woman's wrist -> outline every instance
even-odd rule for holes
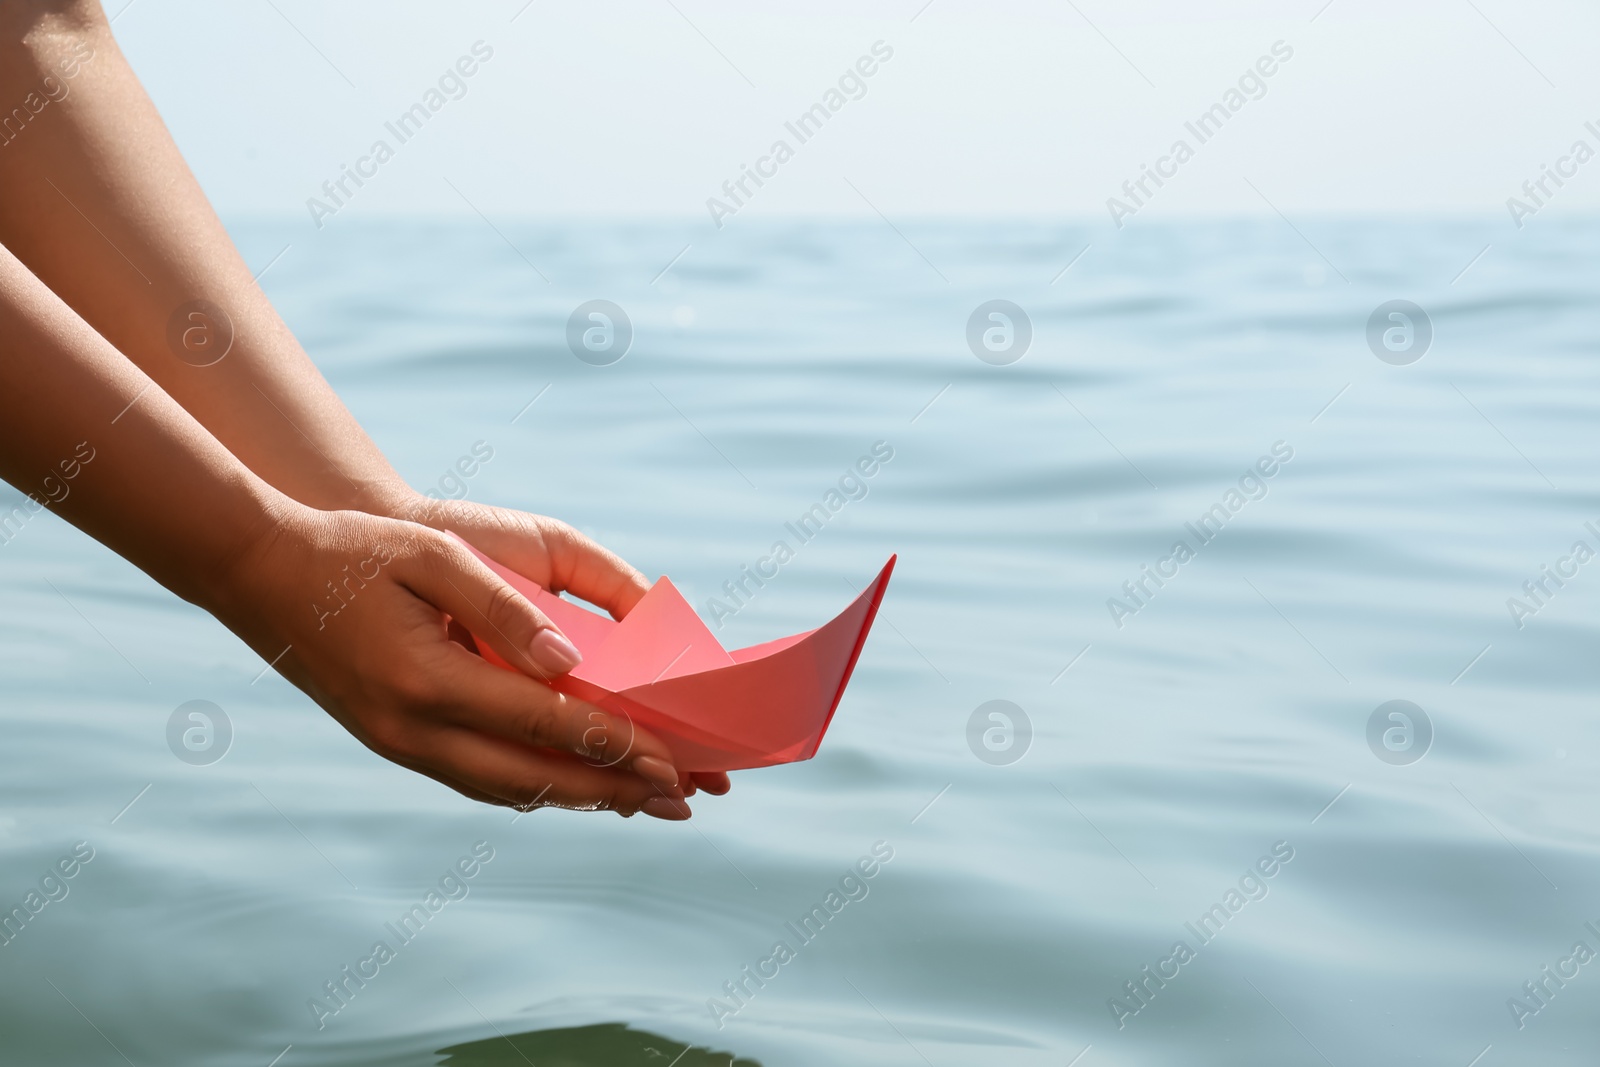
[[[371,493],[372,506],[359,508],[370,514],[396,519],[442,530],[444,521],[440,501],[429,497],[412,489],[403,483]]]
[[[256,478],[248,478],[256,484],[247,486],[230,510],[236,521],[227,531],[219,531],[215,543],[196,547],[200,557],[209,561],[207,565],[192,574],[193,589],[170,587],[179,595],[224,621],[250,598],[252,572],[274,541],[286,537],[306,537],[308,523],[317,513]]]
[[[346,505],[345,510],[355,510],[378,516],[416,522],[422,522],[420,516],[427,513],[426,505],[434,502],[417,492],[397,477],[392,480],[368,485],[362,488],[357,495],[357,499]]]

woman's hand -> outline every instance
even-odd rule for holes
[[[621,617],[648,585],[622,561],[553,521],[466,504],[432,506],[408,489],[327,384],[262,293],[125,61],[97,0],[0,5],[0,98],[19,101],[47,78],[70,80],[71,98],[0,155],[0,476],[29,494],[81,449],[104,446],[90,473],[51,508],[179,594],[208,608],[371,748],[479,799],[503,804],[552,803],[687,818],[681,794],[728,788],[725,775],[678,776],[663,745],[640,732],[626,767],[596,766],[575,755],[612,717],[532,680],[571,668],[554,628],[468,552],[437,531],[454,527],[481,550],[553,590],[569,589]],[[528,677],[494,668],[446,635],[445,614],[467,621]],[[227,340],[217,358],[171,338],[174,314],[203,306],[206,342]]]
[[[578,654],[544,615],[450,537],[416,523],[348,511],[324,512],[286,502],[278,522],[229,568],[209,609],[374,752],[483,802],[517,807],[554,806],[684,819],[690,815],[670,753],[660,741],[633,724],[538,683],[576,666]],[[573,565],[570,546],[550,551],[548,543],[514,544],[508,527],[501,540],[487,539],[482,548],[544,583],[561,574],[575,590],[598,591],[585,582],[599,580],[610,603],[631,605],[643,592],[636,572],[594,575]],[[525,675],[496,668],[448,636],[446,615],[461,620]],[[626,765],[600,765],[601,753],[626,747]],[[560,525],[535,526],[548,541]]]
[[[609,612],[615,618],[622,619],[651,587],[643,575],[621,558],[563,522],[551,518],[466,501],[436,500],[412,492],[391,502],[388,513],[441,531],[453,531],[486,555],[554,593],[568,592]],[[699,772],[680,776],[679,784],[685,795],[694,795],[699,788],[720,796],[730,790],[729,776],[722,772]]]

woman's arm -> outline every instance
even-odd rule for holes
[[[322,377],[255,282],[118,47],[96,0],[9,0],[0,6],[0,242],[117,349],[153,379],[247,467],[288,496],[313,507],[393,514],[415,498]],[[220,310],[220,316],[196,307],[200,301]],[[208,363],[232,337],[221,361]]]
[[[257,286],[114,40],[95,0],[8,0],[0,5],[0,109],[15,101],[24,114],[11,120],[0,110],[0,241],[115,348],[131,359],[248,468],[285,495],[315,508],[360,510],[456,531],[486,553],[556,592],[570,591],[622,618],[650,586],[641,574],[621,559],[556,520],[479,505],[429,500],[406,485],[327,383]]]
[[[140,567],[172,591],[211,612],[376,752],[486,802],[520,805],[538,803],[685,818],[689,815],[668,752],[659,741],[598,709],[555,692],[530,677],[494,668],[447,637],[446,616],[473,621],[499,654],[534,677],[550,677],[576,665],[576,652],[537,610],[449,537],[418,524],[351,511],[320,511],[291,500],[250,471],[162,390],[0,246],[0,476]],[[627,745],[625,770],[581,760]]]
[[[622,617],[649,587],[642,575],[622,560],[556,520],[476,504],[431,501],[407,487],[322,377],[255,283],[112,37],[104,14],[95,0],[8,0],[0,5],[0,241],[117,350],[126,356],[248,470],[292,500],[322,510],[360,511],[456,531],[488,554],[554,591],[569,591]],[[683,788],[726,792],[727,778],[719,774],[683,778]]]

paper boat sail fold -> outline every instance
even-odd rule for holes
[[[473,549],[474,554],[549,617],[581,651],[584,661],[569,674],[550,683],[553,688],[635,721],[667,744],[679,771],[722,771],[767,766],[813,757],[839,704],[881,602],[897,557],[891,557],[876,577],[838,616],[817,629],[731,652],[726,651],[669,579],[661,578],[621,622],[553,594]],[[480,640],[478,649],[487,661],[506,669],[514,669]]]

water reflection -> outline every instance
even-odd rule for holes
[[[530,1062],[542,1067],[761,1067],[758,1061],[734,1056],[731,1052],[693,1046],[646,1031],[633,1029],[624,1023],[607,1023],[580,1027],[545,1029],[475,1041],[440,1049],[441,1064],[452,1067],[523,1067]]]

